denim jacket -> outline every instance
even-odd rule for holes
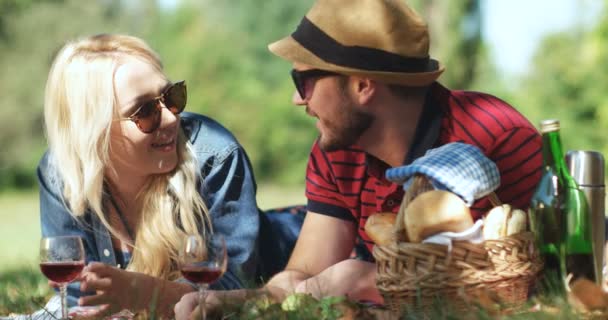
[[[219,289],[233,289],[242,288],[245,280],[254,278],[258,259],[257,246],[259,227],[259,214],[256,202],[256,185],[248,156],[232,134],[227,129],[208,117],[191,113],[181,113],[181,126],[193,146],[202,177],[202,183],[198,183],[199,191],[208,207],[214,231],[225,236],[228,258],[228,271],[210,288]],[[74,218],[65,204],[62,183],[54,164],[47,151],[40,161],[37,172],[39,181],[42,236],[75,235],[83,238],[86,255],[86,262],[97,261],[116,266],[117,261],[109,232],[97,217],[89,211],[81,218]],[[77,298],[83,295],[79,288],[81,283],[75,282],[68,286],[68,304],[72,306],[77,304]],[[176,281],[187,281],[183,278]],[[125,269],[126,263],[120,267]]]

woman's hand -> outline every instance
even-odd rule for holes
[[[79,299],[79,306],[99,306],[96,316],[100,316],[113,314],[124,309],[128,309],[133,311],[157,309],[158,297],[161,289],[159,285],[161,282],[152,277],[139,273],[127,271],[98,262],[94,262],[87,265],[83,271],[81,283],[81,291],[86,292],[95,292],[95,294],[90,296],[84,296]]]

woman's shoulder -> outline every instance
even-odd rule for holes
[[[38,163],[37,172],[39,179],[44,180],[48,180],[48,182],[58,183],[60,182],[59,175],[55,162],[51,154],[50,150],[46,150],[43,154]]]
[[[181,114],[181,125],[184,132],[196,152],[207,153],[215,153],[226,152],[241,147],[237,140],[231,132],[221,124],[212,118],[200,114],[185,112]]]

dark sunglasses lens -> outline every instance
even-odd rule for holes
[[[305,99],[305,91],[304,84],[305,80],[303,78],[302,80],[302,75],[297,71],[292,69],[291,74],[292,78],[297,91],[302,99]]]
[[[184,82],[178,82],[169,88],[165,93],[164,102],[166,106],[172,113],[177,114],[181,113],[184,109],[186,105],[187,101],[187,95],[186,86]]]
[[[160,124],[160,116],[161,114],[159,108],[157,107],[158,101],[154,100],[148,102],[144,104],[134,116],[134,120],[137,125],[142,132],[146,133],[150,133],[157,129]]]

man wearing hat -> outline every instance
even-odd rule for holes
[[[321,134],[312,147],[306,174],[307,215],[297,243],[285,271],[274,277],[268,284],[291,290],[310,292],[314,295],[347,295],[353,299],[382,302],[375,285],[376,266],[371,262],[348,258],[359,235],[371,252],[373,245],[363,229],[368,216],[378,212],[397,212],[403,197],[403,186],[389,182],[384,176],[386,169],[408,164],[432,148],[452,142],[462,142],[476,146],[499,167],[502,184],[496,192],[501,201],[526,209],[540,177],[542,160],[540,136],[535,128],[516,110],[504,102],[488,94],[449,90],[435,82],[444,69],[439,62],[429,57],[429,37],[427,27],[420,17],[401,0],[318,0],[291,35],[269,45],[270,52],[293,63],[292,77],[296,87],[292,103],[305,107],[306,113],[318,119],[316,125]],[[470,207],[475,219],[492,208],[488,199],[480,199]]]
[[[375,286],[376,266],[371,260],[349,258],[357,241],[362,241],[370,253],[374,244],[363,230],[367,218],[377,212],[397,212],[404,194],[402,186],[388,181],[384,174],[387,169],[409,164],[428,150],[452,142],[462,142],[476,146],[498,166],[502,185],[495,191],[502,201],[526,209],[540,177],[542,160],[540,136],[535,128],[516,110],[504,102],[488,94],[449,90],[435,81],[445,69],[439,62],[429,57],[429,37],[427,27],[420,17],[401,0],[318,0],[291,35],[269,45],[270,52],[293,63],[291,74],[296,88],[293,97],[293,104],[304,107],[307,114],[318,119],[316,125],[320,135],[311,150],[306,175],[307,214],[299,237],[286,269],[267,282],[266,288],[281,288],[289,292],[308,292],[318,297],[325,295],[347,295],[352,299],[382,303],[382,298]],[[470,207],[475,219],[492,208],[489,200],[483,197]]]

